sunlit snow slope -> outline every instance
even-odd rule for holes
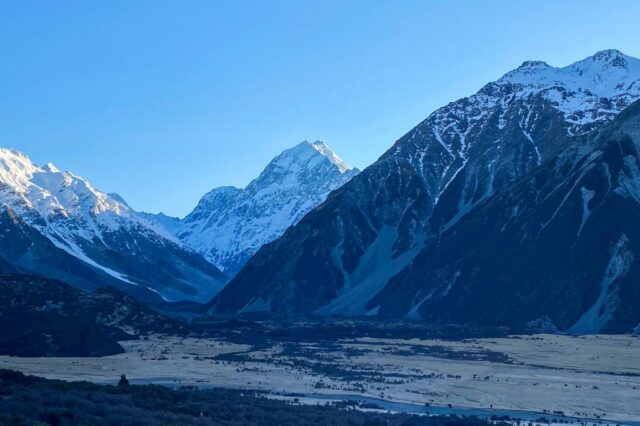
[[[64,279],[81,287],[92,288],[102,285],[115,285],[146,299],[163,298],[169,300],[185,299],[205,300],[220,290],[225,280],[222,273],[199,256],[183,248],[179,241],[162,227],[134,211],[118,196],[106,194],[96,189],[85,179],[68,172],[62,172],[51,164],[41,167],[34,164],[25,154],[9,149],[0,149],[0,187],[1,221],[4,226],[0,232],[0,257],[6,269],[36,273]]]
[[[328,194],[350,180],[359,171],[348,166],[323,142],[309,142],[305,141],[283,152],[272,160],[257,178],[244,189],[233,187],[222,187],[214,189],[204,196],[193,211],[182,220],[176,220],[168,223],[166,218],[157,218],[186,245],[200,253],[230,276],[234,275],[259,248],[280,236],[306,214],[325,200]]]

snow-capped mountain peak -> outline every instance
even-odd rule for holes
[[[67,171],[63,172],[50,163],[42,167],[35,164],[24,154],[12,149],[0,148],[0,214],[8,213],[19,218],[21,223],[43,236],[56,248],[123,283],[137,285],[145,278],[135,277],[140,270],[127,265],[129,259],[145,247],[147,251],[164,250],[167,254],[158,256],[170,256],[169,252],[183,258],[185,270],[194,265],[207,262],[188,258],[193,254],[186,254],[179,240],[155,221],[131,209],[119,195],[112,196],[97,189],[86,179]],[[149,290],[170,298],[197,298],[200,291],[205,298],[218,291],[224,278],[212,265],[205,265],[203,270],[211,269],[212,277],[205,278],[203,282],[216,283],[213,288],[189,288],[180,282],[181,289],[159,289],[156,283],[150,283]],[[46,259],[32,259],[30,254],[20,259],[12,259],[13,263],[25,262],[25,271],[38,270],[42,267],[51,272],[52,265],[46,265]],[[145,262],[145,258],[139,257],[134,262]],[[131,272],[122,273],[120,267]],[[0,251],[0,258],[7,254]]]
[[[14,186],[17,188],[23,188],[31,175],[37,171],[37,167],[30,161],[26,155],[14,149],[0,148],[0,178],[3,183]]]
[[[308,212],[324,201],[329,193],[351,179],[358,171],[350,167],[323,142],[304,141],[282,152],[273,159],[258,176],[243,189],[232,187],[222,187],[216,188],[204,195],[194,210],[177,225],[172,221],[169,227],[184,244],[200,253],[226,273],[232,275],[262,246],[280,236],[287,228],[296,223]]]
[[[24,153],[11,149],[0,149],[0,181],[5,185],[0,192],[2,202],[17,211],[28,213],[32,210],[47,222],[58,220],[60,215],[67,219],[74,219],[86,223],[91,222],[112,229],[118,228],[122,223],[115,218],[122,217],[131,220],[135,219],[129,207],[93,187],[86,179],[68,172],[62,172],[51,163],[41,167],[33,163]],[[82,235],[86,240],[99,236],[99,227],[84,228]]]
[[[579,62],[590,61],[599,61],[614,67],[621,67],[625,68],[628,64],[629,60],[637,60],[634,58],[626,55],[620,51],[616,49],[607,49],[595,53],[595,54],[585,60]]]
[[[42,167],[45,170],[51,173],[58,173],[61,171],[52,163],[48,163]]]
[[[323,142],[319,141],[311,142],[305,140],[297,145],[282,152],[270,162],[261,174],[261,176],[273,173],[281,173],[291,175],[295,175],[306,169],[314,167],[318,164],[327,162],[336,167],[338,172],[342,174],[352,170],[330,147]]]
[[[558,68],[549,65],[541,61],[526,61],[518,68],[508,73],[496,83],[501,84],[512,84],[529,87],[531,89],[542,89],[557,86],[574,91],[583,92],[604,98],[610,98],[628,93],[636,94],[640,93],[640,60],[626,55],[617,50],[605,50],[567,66]]]
[[[337,166],[341,173],[345,173],[353,168],[349,166],[328,146],[328,145],[321,141],[316,141],[310,144],[311,147],[331,161],[333,164]]]
[[[522,63],[516,70],[522,73],[532,73],[537,72],[540,70],[544,70],[550,68],[552,68],[549,64],[544,61],[536,60],[529,60]]]

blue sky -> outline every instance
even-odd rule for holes
[[[439,106],[473,92],[528,59],[540,59],[560,67],[607,48],[617,48],[630,55],[640,57],[640,2],[634,1],[380,1],[331,0],[315,1],[213,1],[58,1],[0,0],[0,145],[24,150],[36,163],[50,162],[88,178],[101,190],[119,192],[136,209],[184,216],[204,193],[217,185],[246,185],[274,155],[304,139],[325,141],[350,164],[363,168],[385,151],[392,143]]]

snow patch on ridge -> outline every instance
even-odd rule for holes
[[[425,297],[421,298],[417,301],[416,300],[418,296],[415,297],[410,308],[409,312],[405,315],[405,319],[418,320],[423,320],[419,310],[423,303],[432,298],[435,292],[435,289],[432,289]]]
[[[581,187],[581,192],[583,203],[583,212],[580,226],[577,233],[578,237],[580,236],[581,232],[589,217],[592,211],[589,208],[589,203],[595,195],[595,191],[589,190],[585,187]]]
[[[125,275],[104,266],[96,262],[90,258],[76,245],[70,241],[61,241],[54,237],[50,236],[49,238],[52,243],[57,247],[88,264],[104,272],[113,277],[132,285],[138,285],[138,284],[128,279]]]

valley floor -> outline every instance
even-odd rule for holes
[[[399,410],[436,412],[438,407],[460,409],[491,409],[508,414],[517,411],[539,413],[543,416],[563,415],[587,419],[601,419],[628,424],[640,424],[640,338],[633,336],[583,336],[534,335],[465,340],[364,338],[297,343],[282,342],[255,346],[233,343],[224,340],[155,336],[139,340],[120,342],[127,351],[119,355],[91,358],[25,358],[0,356],[0,369],[9,369],[43,377],[74,381],[85,380],[100,383],[116,383],[123,372],[132,383],[155,383],[174,387],[183,386],[239,388],[266,390],[280,398],[296,397],[306,401],[368,397],[373,399],[416,405],[398,405]]]

